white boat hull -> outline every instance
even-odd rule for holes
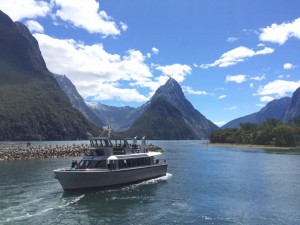
[[[131,183],[158,177],[165,176],[167,171],[167,164],[156,164],[154,165],[131,168],[116,170],[105,170],[107,169],[99,170],[88,169],[86,170],[76,170],[62,169],[54,170],[55,176],[59,181],[61,185],[64,190],[71,190],[93,188],[99,188],[119,185]]]

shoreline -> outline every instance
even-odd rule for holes
[[[84,152],[83,151],[84,148],[88,147],[88,145],[81,144],[83,145],[64,145],[60,146],[56,145],[54,146],[50,145],[38,146],[22,146],[18,145],[14,146],[0,146],[0,161],[19,160],[39,159],[46,158],[51,158],[74,157],[78,157],[82,156]]]
[[[283,147],[277,146],[265,145],[261,145],[243,144],[239,144],[221,143],[217,143],[203,142],[205,143],[200,143],[200,145],[207,146],[225,147],[245,148],[254,149],[261,148],[259,149],[274,150],[292,151],[300,151],[300,148],[298,147]]]
[[[78,145],[72,144],[74,145],[61,145],[63,146],[55,145],[56,146],[51,145],[37,146],[33,145],[29,146],[15,145],[6,146],[0,145],[0,161],[21,160],[39,159],[52,158],[75,157],[82,157],[84,154],[84,149],[89,147],[89,144],[82,144]],[[149,152],[163,152],[164,150],[160,147],[150,144],[147,147]]]

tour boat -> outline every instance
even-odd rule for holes
[[[73,160],[71,167],[54,170],[55,177],[60,183],[64,190],[74,190],[92,188],[101,188],[111,186],[122,185],[141,181],[159,177],[166,175],[168,166],[166,160],[159,160],[157,157],[162,153],[149,151],[147,144],[144,136],[142,139],[140,145],[137,144],[137,140],[135,137],[130,144],[129,140],[124,138],[111,138],[111,130],[109,126],[104,130],[109,134],[106,136],[100,135],[99,137],[91,138],[90,141],[90,147],[84,149],[84,156],[78,164]]]

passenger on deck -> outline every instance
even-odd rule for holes
[[[76,164],[75,160],[72,160],[71,168],[74,169],[75,169]]]
[[[75,169],[80,169],[80,165],[77,161],[76,159],[75,161]]]

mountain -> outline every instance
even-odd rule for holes
[[[185,97],[180,85],[173,78],[169,78],[166,84],[157,89],[157,90],[151,99],[147,104],[144,111],[139,118],[135,121],[130,129],[126,133],[132,136],[139,134],[146,135],[148,139],[206,139],[210,133],[217,130],[219,128],[214,124],[208,120],[198,111],[191,104]]]
[[[289,105],[286,109],[283,114],[282,119],[285,122],[287,122],[296,118],[300,116],[300,86],[293,94],[291,101]]]
[[[110,125],[114,131],[118,132],[123,131],[129,129],[133,122],[141,115],[144,110],[145,107],[141,107],[135,108],[127,106],[121,107],[109,106],[104,104],[98,103],[88,102],[87,104],[89,107],[94,113],[96,115],[106,124],[104,125]]]
[[[101,127],[105,125],[102,119],[95,114],[90,107],[86,104],[74,85],[65,75],[62,75],[52,74],[58,83],[60,87],[65,93],[68,97],[72,105],[82,113],[88,120],[97,125]]]
[[[37,40],[31,34],[26,26],[19,22],[14,22],[4,13],[0,10],[0,140],[54,140],[77,139],[87,139],[89,134],[96,134],[98,128],[85,119],[84,117],[77,109],[73,108],[68,98],[61,89],[49,70],[47,68],[39,48]]]
[[[233,120],[222,126],[222,129],[229,128],[236,128],[240,127],[240,123],[244,123],[248,122],[255,123],[262,123],[268,119],[274,118],[275,119],[282,120],[282,118],[283,114],[288,107],[291,102],[291,98],[289,97],[284,97],[280,99],[276,99],[270,102],[258,112],[242,117]]]
[[[146,135],[148,139],[157,140],[172,140],[199,139],[193,132],[187,124],[181,112],[174,106],[161,96],[152,100],[147,109],[133,124],[131,128],[126,132],[125,132],[127,136],[132,137],[138,135],[141,137]]]

